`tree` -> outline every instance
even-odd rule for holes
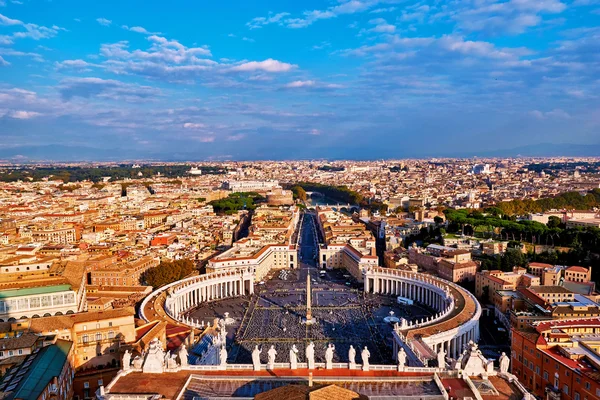
[[[434,219],[435,224],[438,225],[442,224],[444,222],[443,218],[439,217],[440,216],[435,216]]]
[[[298,185],[296,185],[292,187],[291,190],[295,199],[298,199],[302,201],[306,201],[307,199],[307,195],[305,189]]]
[[[195,269],[195,264],[193,260],[187,259],[181,259],[183,260],[169,261],[162,261],[157,267],[149,269],[144,275],[144,279],[148,285],[151,285],[155,289],[167,284],[180,280],[191,274]]]
[[[559,217],[555,216],[550,216],[548,220],[547,227],[550,228],[557,228],[559,227],[561,223],[561,219]]]

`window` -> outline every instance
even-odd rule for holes
[[[580,394],[578,392],[574,392],[574,400],[580,400]]]
[[[108,334],[108,339],[113,339],[114,337],[114,333],[113,331],[109,331]]]
[[[102,334],[100,333],[96,333],[95,337],[96,339],[96,341],[101,341],[102,339]]]
[[[585,382],[585,386],[584,384],[586,390],[590,390],[590,382]]]
[[[84,388],[88,389],[89,387],[89,382],[84,382]]]
[[[569,393],[569,389],[568,385],[565,384],[563,387],[563,391],[567,396]]]
[[[19,349],[18,352],[19,355],[22,355],[23,354],[23,350],[21,349]]]
[[[83,335],[82,338],[83,343],[86,344],[89,342],[89,338],[88,335]]]
[[[98,385],[101,386],[103,386],[103,380],[101,379],[98,380]]]

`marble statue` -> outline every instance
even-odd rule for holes
[[[312,341],[307,345],[305,354],[307,359],[308,369],[314,369],[315,362],[314,353],[314,344]]]
[[[506,354],[505,352],[502,352],[502,354],[500,358],[499,359],[500,368],[500,372],[505,374],[508,373],[510,363],[510,359]]]
[[[222,346],[220,350],[219,356],[220,358],[220,365],[221,369],[226,369],[227,359],[227,351],[225,347],[226,346]]]
[[[169,369],[174,369],[178,367],[178,365],[176,361],[176,355],[169,352],[170,353],[168,353],[170,357],[167,360],[166,367]]]
[[[297,348],[295,344],[294,344],[290,350],[289,354],[290,362],[290,367],[292,370],[297,369],[298,355],[299,350]]]
[[[168,361],[171,357],[171,352],[169,349],[164,355],[163,362],[164,360],[164,366],[167,367],[168,365]]]
[[[446,368],[446,366],[445,357],[446,353],[442,347],[437,355],[438,368]]]
[[[268,369],[272,370],[274,369],[275,359],[277,352],[275,349],[274,345],[271,345],[271,346],[267,353],[268,357]]]
[[[260,359],[260,355],[262,351],[262,349],[259,349],[257,344],[255,347],[252,353],[252,360],[255,372],[256,371],[260,371],[261,367]]]
[[[401,347],[397,355],[398,366],[398,370],[400,371],[403,370],[406,364],[407,355],[403,347]]]
[[[165,355],[163,351],[162,346],[159,341],[155,339],[150,342],[148,350],[145,355],[142,367],[144,373],[160,373],[164,372],[164,368],[166,363]]]
[[[127,350],[126,350],[123,356],[122,363],[122,368],[125,372],[126,371],[130,369],[131,359],[131,353]]]
[[[370,353],[367,347],[368,346],[365,346],[361,353],[362,365],[362,370],[365,371],[369,371],[369,363]]]
[[[356,365],[355,360],[356,355],[356,351],[352,345],[350,345],[348,356],[349,360],[349,369],[354,369]]]
[[[139,369],[142,368],[143,361],[142,357],[138,356],[136,356],[133,360],[133,366],[135,369]]]
[[[333,367],[333,358],[335,347],[334,345],[330,343],[327,348],[325,355],[326,363],[326,369],[332,369]]]
[[[180,364],[182,367],[188,365],[188,352],[185,344],[182,344],[178,352],[178,355],[180,360]]]

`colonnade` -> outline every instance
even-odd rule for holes
[[[419,330],[419,340],[427,346],[414,346],[407,343],[411,349],[420,354],[416,354],[422,361],[436,355],[443,349],[447,357],[457,359],[465,347],[470,341],[477,342],[479,338],[479,319],[481,315],[481,307],[475,297],[469,292],[455,284],[439,278],[412,272],[382,268],[371,268],[364,271],[364,292],[401,296],[429,306],[438,312],[437,316],[397,327],[398,337],[405,341],[409,330],[424,328]],[[436,325],[447,322],[452,320],[457,321],[455,326],[444,325],[444,330],[435,330]],[[394,353],[399,349],[400,343],[394,343]],[[428,346],[433,354],[425,354]],[[458,302],[455,296],[459,296],[464,301]]]
[[[250,268],[248,269],[211,273],[183,280],[176,286],[169,288],[167,298],[165,302],[165,309],[170,316],[175,319],[185,323],[185,320],[181,318],[182,314],[191,309],[196,307],[202,303],[232,297],[251,295],[254,293],[254,270]]]

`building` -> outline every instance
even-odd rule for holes
[[[268,181],[225,181],[222,185],[223,189],[229,190],[233,192],[263,192],[272,190],[279,187],[278,181],[274,180],[270,180]]]
[[[459,262],[454,261],[450,259],[444,258],[438,262],[438,275],[442,278],[453,282],[474,281],[478,267],[477,263],[471,260]]]
[[[584,318],[559,321],[546,321],[535,323],[525,330],[513,329],[512,333],[511,372],[536,396],[553,400],[590,400],[600,398],[600,318]]]
[[[77,300],[78,299],[77,292],[68,284],[58,284],[58,285],[18,288],[0,291],[0,322],[9,321],[14,321],[18,319],[37,318],[44,316],[71,314],[80,311],[80,305]]]
[[[290,205],[294,204],[293,193],[289,190],[278,189],[274,189],[266,193],[267,204],[270,206]]]
[[[355,279],[362,282],[363,278],[363,271],[367,268],[378,265],[378,258],[376,254],[375,239],[371,231],[367,230],[365,224],[356,221],[346,215],[326,207],[317,207],[317,227],[326,243],[319,246],[318,263],[322,268],[333,269],[343,268],[350,272]]]
[[[77,369],[81,367],[92,368],[109,365],[116,366],[120,360],[120,351],[121,347],[136,340],[134,316],[135,312],[133,306],[125,308],[103,311],[81,313],[70,315],[56,316],[41,318],[33,318],[21,323],[15,330],[36,333],[42,335],[56,335],[59,339],[68,340],[73,343],[73,368]]]
[[[65,244],[74,243],[77,239],[76,232],[76,228],[58,228],[60,229],[42,230],[35,230],[31,232],[33,242],[50,243],[54,243]]]
[[[156,267],[160,264],[160,258],[152,256],[145,256],[133,261],[124,261],[96,267],[89,272],[89,278],[92,285],[132,286],[137,286],[141,284],[141,277],[148,269]]]
[[[295,246],[286,244],[278,245],[273,244],[265,245],[254,245],[251,240],[243,239],[235,243],[232,248],[209,260],[206,269],[207,273],[231,270],[242,269],[250,267],[254,269],[256,281],[260,281],[273,269],[284,269],[288,268],[293,269],[297,268],[297,250]]]
[[[528,274],[524,268],[515,267],[512,272],[505,272],[498,270],[485,270],[477,273],[475,279],[475,294],[478,298],[482,298],[487,290],[491,300],[494,293],[499,290],[515,290],[520,287],[540,286],[540,278],[531,274]]]
[[[0,397],[4,400],[45,400],[49,399],[64,400],[71,400],[73,396],[73,379],[74,375],[73,364],[73,343],[69,341],[58,339],[55,343],[45,347],[35,349],[33,353],[27,356],[23,363],[9,370],[0,384]]]
[[[564,277],[565,281],[586,283],[591,281],[591,268],[586,268],[578,266],[572,266],[565,269],[564,273]]]
[[[481,244],[482,250],[484,254],[489,255],[493,255],[505,253],[508,247],[508,242],[493,241],[491,242],[485,242]]]

